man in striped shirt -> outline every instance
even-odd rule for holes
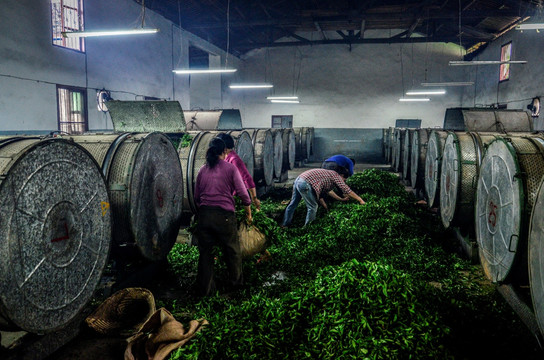
[[[344,196],[342,200],[346,201],[350,198],[354,199],[361,204],[365,204],[365,202],[345,184],[345,177],[332,170],[320,169],[312,169],[304,172],[298,176],[295,180],[293,187],[292,199],[286,209],[282,225],[284,227],[289,226],[292,220],[295,209],[302,198],[305,200],[307,211],[305,225],[306,225],[315,219],[318,205],[318,200],[322,194],[330,193],[336,185],[341,190]]]

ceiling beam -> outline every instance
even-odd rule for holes
[[[330,16],[314,17],[300,17],[277,19],[252,19],[245,21],[231,21],[229,26],[234,27],[261,26],[283,26],[298,27],[302,24],[312,24],[317,28],[316,23],[323,22],[338,22],[345,21],[362,23],[364,19],[367,27],[369,21],[411,21],[416,17],[420,16],[419,12],[404,12],[400,13],[387,13],[383,14],[375,13],[369,13],[354,16],[350,14]],[[483,19],[489,17],[518,17],[519,11],[510,9],[491,9],[489,10],[467,10],[462,13],[462,19]],[[435,13],[431,12],[424,18],[425,20],[438,19],[458,19],[458,11],[442,11]],[[225,22],[202,22],[197,25],[189,26],[189,29],[220,28],[225,28]]]
[[[397,38],[393,37],[389,38],[370,38],[360,39],[356,38],[347,40],[341,39],[316,40],[304,42],[300,41],[290,42],[276,42],[267,44],[263,43],[259,44],[257,43],[253,44],[241,43],[233,45],[233,48],[242,51],[255,48],[276,47],[283,47],[298,46],[311,45],[309,46],[320,45],[357,44],[382,44],[405,43],[424,43],[431,42],[450,43],[448,42],[456,43],[459,39],[455,36],[450,36],[448,37],[433,37]]]

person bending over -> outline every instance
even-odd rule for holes
[[[356,200],[361,204],[366,204],[354,191],[353,192],[345,182],[346,177],[341,175],[335,171],[324,169],[311,169],[302,173],[295,179],[291,201],[287,207],[284,216],[282,226],[286,227],[291,224],[294,212],[302,197],[305,201],[307,209],[305,224],[306,225],[315,219],[318,205],[317,203],[322,193],[328,193],[336,186],[342,191],[343,195]]]
[[[252,218],[250,205],[251,201],[241,176],[236,167],[224,160],[227,155],[224,141],[215,137],[210,143],[206,155],[206,163],[200,170],[197,176],[194,195],[198,211],[197,217],[198,221],[196,231],[198,238],[199,257],[197,279],[197,288],[200,295],[208,295],[216,291],[213,272],[214,256],[212,252],[214,244],[222,247],[229,275],[229,282],[232,287],[243,286],[242,261],[241,247],[237,235],[237,222],[235,214],[235,201],[233,196],[234,192],[240,197],[247,212],[247,219],[251,224]]]

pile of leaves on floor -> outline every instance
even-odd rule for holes
[[[363,206],[353,201],[329,203],[329,211],[319,210],[316,221],[303,228],[306,208],[301,202],[295,213],[295,220],[290,228],[283,229],[278,226],[291,193],[284,193],[283,197],[272,196],[262,202],[262,211],[256,218],[267,234],[274,238],[268,250],[272,256],[265,262],[259,255],[244,261],[245,289],[226,294],[221,290],[214,296],[203,298],[190,296],[165,304],[182,322],[205,317],[210,323],[196,338],[172,354],[171,359],[430,359],[495,357],[500,358],[531,358],[535,345],[527,336],[527,331],[491,285],[487,285],[477,267],[466,262],[455,253],[456,243],[445,235],[439,220],[424,207],[416,204],[414,196],[406,191],[394,174],[378,170],[367,170],[348,179],[348,185],[367,202]],[[185,244],[176,244],[169,256],[170,268],[183,286],[189,288],[196,275],[198,249]],[[216,277],[219,283],[227,278],[226,267],[217,252]],[[527,353],[520,353],[520,344],[526,345]]]

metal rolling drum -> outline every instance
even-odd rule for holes
[[[503,282],[510,278],[516,278],[526,272],[528,220],[534,207],[539,187],[544,171],[544,148],[539,140],[532,137],[511,137],[499,138],[490,143],[482,160],[477,190],[475,217],[477,242],[479,246],[480,260],[486,276],[493,282]]]
[[[202,132],[196,132],[193,138],[191,145],[187,147],[178,148],[179,162],[180,160],[184,174],[184,179],[183,183],[184,189],[183,206],[184,210],[189,210],[193,213],[197,214],[197,209],[194,197],[194,192],[197,176],[200,169],[206,162],[206,154],[210,141],[217,135],[214,133],[204,131]]]
[[[453,225],[458,226],[472,230],[474,226],[474,219],[473,219],[476,190],[480,166],[485,147],[496,138],[496,135],[489,134],[449,132],[445,143],[442,164],[440,182],[440,208],[442,223],[447,228]]]
[[[415,130],[407,129],[406,128],[405,133],[402,155],[402,179],[410,181],[411,177],[411,162],[410,164],[411,156],[411,151],[412,137]]]
[[[393,153],[395,130],[394,128],[389,128],[388,139],[388,146],[389,150],[388,152],[387,163],[392,164]]]
[[[396,128],[395,131],[393,159],[393,169],[396,173],[402,171],[402,163],[404,146],[405,134],[405,128]]]
[[[536,197],[532,211],[530,222],[530,228],[528,238],[528,260],[529,280],[532,304],[536,319],[540,329],[541,333],[544,333],[544,182],[541,182]]]
[[[282,133],[281,129],[270,129],[273,139],[273,163],[274,177],[279,178],[282,172],[283,162],[284,151]]]
[[[461,131],[488,132],[533,132],[533,121],[529,113],[523,110],[496,109],[482,108],[451,108],[446,110],[444,121],[444,130]]]
[[[444,131],[433,130],[430,134],[427,146],[427,150],[425,162],[425,190],[429,207],[438,206],[440,190],[439,188],[440,184],[440,175],[443,151],[446,138],[448,133]]]
[[[113,238],[115,246],[115,253],[121,256],[139,257],[151,261],[164,259],[175,242],[181,219],[183,192],[182,172],[177,152],[168,138],[162,133],[155,132],[142,134],[86,135],[69,137],[89,151],[100,165],[106,178],[110,195],[114,220]]]
[[[428,129],[418,129],[414,131],[412,138],[410,169],[410,174],[411,186],[415,189],[420,189],[424,187],[424,180],[425,158],[427,149],[428,135]]]
[[[295,132],[291,128],[282,129],[283,158],[283,162],[282,171],[292,170],[295,166],[296,150],[296,141]]]
[[[233,137],[235,144],[235,150],[244,163],[250,175],[253,177],[254,173],[255,162],[254,157],[254,150],[251,137],[247,131],[228,131],[227,133]]]
[[[311,128],[301,127],[292,129],[295,131],[296,145],[296,161],[307,161],[310,157],[313,139],[312,138],[312,133],[309,129]]]
[[[254,149],[255,163],[254,180],[256,184],[265,185],[273,185],[274,163],[274,149],[273,138],[270,129],[254,129],[252,130],[247,130],[252,137],[252,141]]]
[[[50,139],[41,141],[35,138],[20,138],[16,140],[3,139],[0,143],[0,210],[0,253],[3,259],[0,263],[0,327],[7,329],[19,328],[30,332],[43,333],[62,328],[80,312],[91,298],[100,279],[109,254],[112,226],[111,209],[106,184],[97,163],[84,148],[64,139]]]

